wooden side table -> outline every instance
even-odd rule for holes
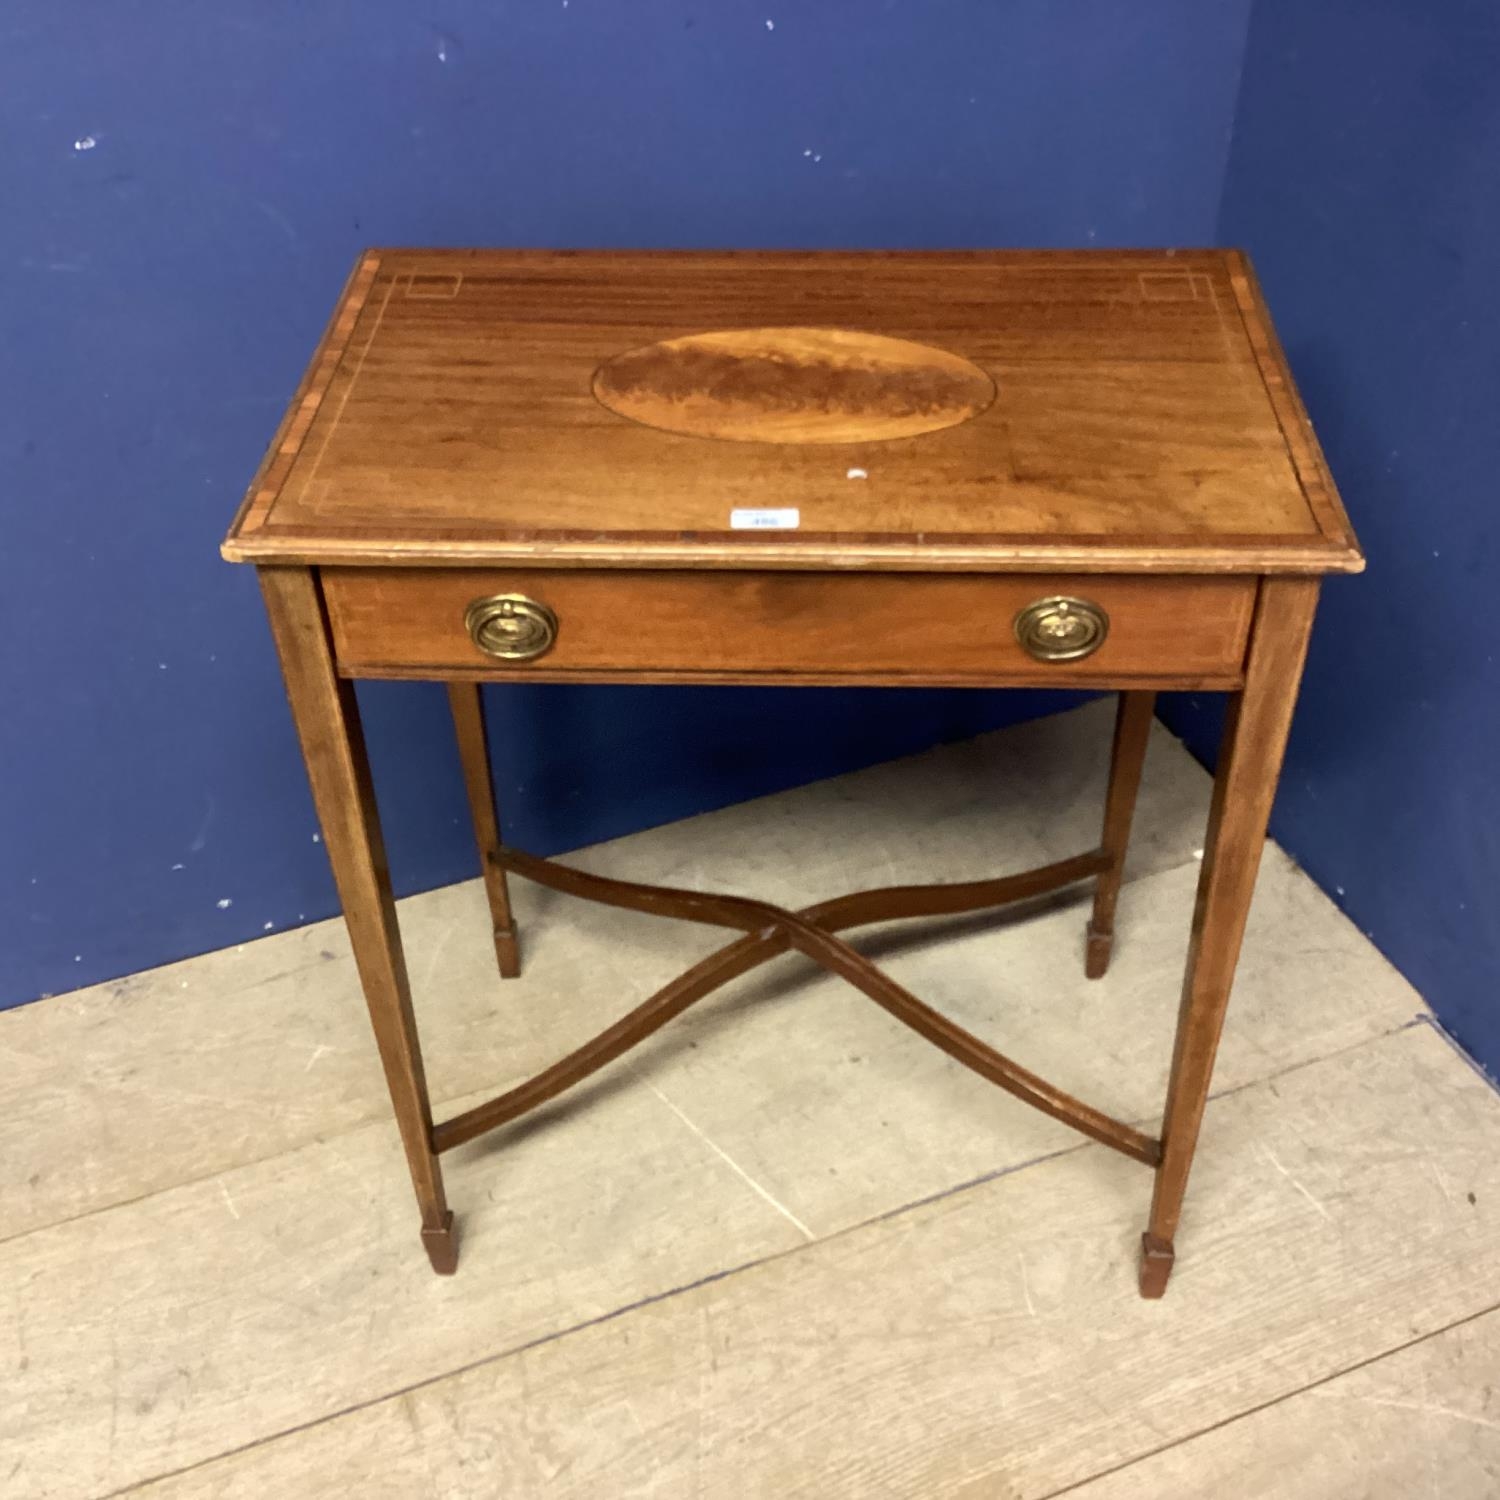
[[[440,1171],[440,1154],[535,1107],[607,1064],[717,986],[793,948],[1000,1087],[1155,1171],[1140,1272],[1142,1295],[1162,1295],[1322,575],[1363,564],[1244,256],[1232,251],[1007,253],[587,253],[384,250],[363,255],[223,548],[227,558],[256,564],[421,1214],[421,1235],[435,1271],[453,1272],[458,1248]],[[974,883],[871,889],[794,912],[760,901],[609,881],[503,845],[492,790],[479,683],[517,681],[1032,686],[1045,683],[1121,693],[1100,845],[1037,871]],[[721,926],[738,935],[569,1056],[491,1102],[434,1123],[352,683],[358,677],[441,679],[448,684],[503,976],[520,968],[508,873],[584,898]],[[1157,689],[1223,690],[1232,700],[1213,796],[1162,1131],[1155,1139],[1061,1092],[926,1006],[837,935],[866,923],[978,910],[1092,880],[1085,970],[1104,974],[1147,733]]]

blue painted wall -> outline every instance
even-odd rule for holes
[[[335,904],[251,573],[218,562],[216,546],[357,250],[367,244],[923,246],[1200,243],[1212,240],[1249,2],[988,0],[656,3],[349,0],[9,1],[0,20],[0,453],[5,461],[0,605],[0,1006],[328,915]],[[998,695],[516,688],[496,693],[503,804],[517,842],[554,851],[977,730],[1048,705]],[[440,695],[419,686],[364,694],[399,888],[406,891],[460,878],[475,869]]]
[[[1305,399],[1370,560],[1367,574],[1326,587],[1273,831],[1427,997],[1452,1033],[1493,1073],[1500,1073],[1500,566],[1495,503],[1500,474],[1500,5],[1483,0],[1255,0],[1218,234],[1252,251]],[[1170,708],[1167,718],[1201,748],[1215,739],[1217,720],[1208,703]]]

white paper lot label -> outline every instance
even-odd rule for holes
[[[797,529],[800,524],[800,511],[796,508],[768,509],[748,508],[733,508],[730,515],[731,529]]]

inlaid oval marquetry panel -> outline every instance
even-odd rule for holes
[[[953,427],[983,412],[995,399],[996,388],[988,374],[970,361],[943,349],[892,337],[835,328],[768,327],[693,334],[626,351],[599,367],[593,378],[594,395],[604,406],[626,418],[665,431],[726,440],[783,443],[846,443],[907,437]]]

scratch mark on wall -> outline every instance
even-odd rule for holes
[[[207,798],[207,807],[198,829],[189,847],[189,852],[197,853],[202,851],[206,844],[209,831],[216,815],[217,807],[217,800],[210,794]]]
[[[282,230],[293,244],[301,244],[301,236],[292,222],[278,209],[272,203],[256,198],[253,205]]]

